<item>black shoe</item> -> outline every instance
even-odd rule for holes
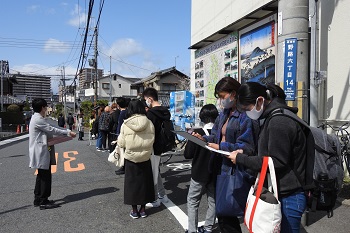
[[[34,200],[34,207],[39,207],[40,205],[40,200],[38,201],[39,200]],[[47,200],[42,203],[43,204],[49,204],[47,203],[52,204],[53,204],[56,202],[53,200]]]
[[[57,208],[61,206],[58,204],[51,203],[47,203],[45,204],[40,204],[40,210],[49,209]]]
[[[115,171],[116,176],[117,175],[120,175],[125,174],[125,169],[123,165],[119,170]]]

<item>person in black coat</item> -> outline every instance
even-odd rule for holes
[[[65,125],[65,120],[62,113],[60,113],[58,119],[58,126],[63,128]]]
[[[192,159],[191,181],[187,197],[188,221],[188,233],[197,232],[198,220],[198,210],[200,203],[203,194],[207,193],[207,199],[208,207],[206,215],[205,224],[198,229],[198,232],[211,232],[214,224],[216,215],[215,212],[215,189],[213,176],[208,170],[211,153],[210,151],[190,141],[188,141],[185,148],[184,155],[185,159]],[[201,135],[209,135],[214,122],[218,115],[218,111],[215,105],[212,104],[208,104],[203,106],[199,114],[200,121],[205,124],[203,128],[194,129],[195,132]]]

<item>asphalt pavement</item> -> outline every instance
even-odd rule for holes
[[[35,170],[28,167],[28,135],[23,135],[17,138],[0,142],[0,232],[4,233],[11,232],[123,232],[148,232],[152,233],[165,232],[183,233],[187,225],[187,219],[186,200],[190,177],[190,161],[185,159],[181,156],[173,156],[167,165],[160,167],[163,175],[165,188],[170,201],[161,207],[148,209],[148,218],[133,219],[129,216],[130,206],[123,204],[124,190],[124,175],[116,176],[114,172],[117,168],[107,161],[108,153],[96,151],[95,141],[89,141],[86,133],[83,141],[73,140],[57,145],[56,149],[58,165],[52,167],[53,178],[51,198],[62,206],[55,209],[41,210],[33,205],[33,193],[35,181]],[[310,213],[307,227],[302,227],[302,232],[318,233],[323,232],[331,232],[348,233],[350,225],[349,221],[350,215],[349,206],[345,203],[338,202],[332,218],[328,218],[324,212]],[[203,197],[199,212],[199,221],[204,221],[206,201]],[[243,232],[248,232],[243,224],[242,225]],[[215,228],[214,233],[220,231]]]

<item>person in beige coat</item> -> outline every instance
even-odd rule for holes
[[[118,146],[125,149],[124,157],[125,161],[124,204],[131,205],[132,209],[129,216],[135,219],[141,217],[145,218],[147,215],[145,209],[146,203],[154,201],[154,187],[152,169],[150,159],[153,148],[154,139],[155,135],[153,123],[147,118],[145,109],[141,101],[134,99],[136,100],[131,100],[128,106],[126,114],[126,118],[123,123],[117,141]],[[137,209],[137,205],[141,206],[139,210]]]

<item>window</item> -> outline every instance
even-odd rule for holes
[[[110,88],[110,84],[108,83],[102,83],[102,89],[109,89]]]

